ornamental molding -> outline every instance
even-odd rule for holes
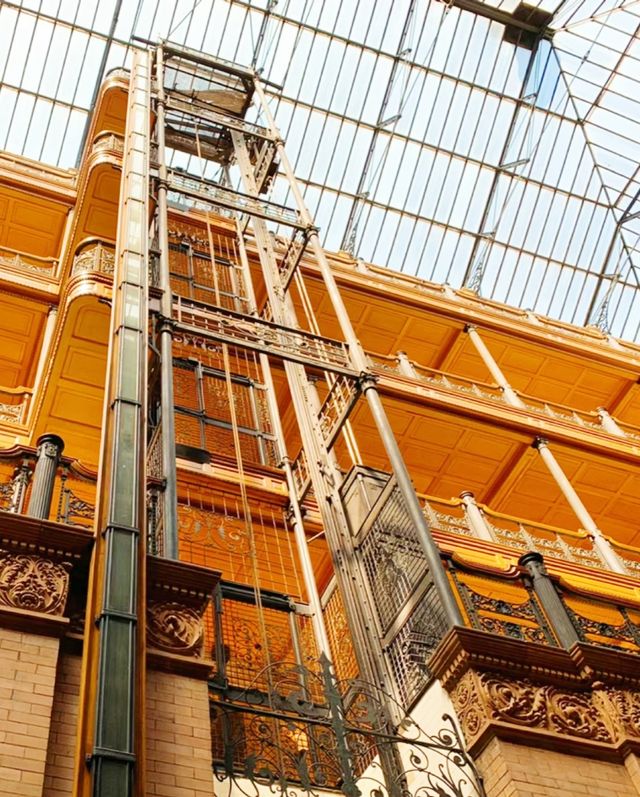
[[[204,679],[209,677],[213,665],[204,646],[205,636],[205,626],[203,618],[221,574],[217,571],[188,563],[146,555],[148,593],[146,615],[146,636],[150,654],[149,660],[152,667]]]
[[[0,550],[0,607],[58,616],[63,616],[69,592],[69,575],[71,568],[70,563],[59,563],[35,554],[16,553],[6,550]]]
[[[468,671],[450,695],[468,744],[473,748],[492,735],[522,739],[525,730],[530,735],[555,737],[558,749],[563,748],[563,740],[574,748],[577,740],[616,748],[628,736],[640,741],[640,693],[614,690],[592,691],[566,690],[526,679],[516,679]]]
[[[585,754],[585,746],[594,754],[617,759],[630,750],[640,751],[640,676],[637,665],[637,655],[581,643],[574,645],[570,651],[535,645],[466,629],[452,629],[429,661],[430,668],[449,693],[471,754],[475,756],[493,737],[566,751]]]
[[[188,656],[198,658],[202,656],[204,637],[204,624],[201,614],[194,609],[180,603],[168,602],[150,602],[147,608],[147,633],[149,645],[161,650],[183,656]]]
[[[468,670],[489,671],[547,682],[560,686],[588,686],[589,678],[575,662],[570,652],[558,647],[519,640],[474,629],[457,627],[450,630],[442,640],[429,661],[429,668],[448,691],[452,690]]]

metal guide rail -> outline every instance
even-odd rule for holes
[[[328,449],[331,448],[357,401],[360,393],[358,381],[340,375],[333,383],[322,405],[318,415],[318,419],[324,442]]]
[[[229,189],[202,179],[194,175],[172,170],[168,170],[168,186],[170,191],[205,202],[215,206],[233,210],[287,226],[305,230],[308,225],[302,221],[299,212],[290,208]]]
[[[356,379],[358,375],[351,365],[347,344],[331,339],[318,336],[306,331],[283,326],[248,315],[216,307],[193,300],[174,296],[173,317],[177,332],[191,332],[223,342],[259,351],[294,362],[347,376]]]
[[[203,120],[221,128],[235,130],[246,135],[270,141],[275,140],[267,128],[247,121],[241,118],[224,113],[207,105],[203,102],[185,95],[178,90],[168,89],[166,93],[165,103],[167,111],[186,115],[199,120]]]

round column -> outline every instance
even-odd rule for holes
[[[56,473],[64,447],[64,441],[57,435],[48,433],[39,437],[37,443],[37,460],[32,483],[32,487],[27,514],[32,517],[47,519],[49,515]]]

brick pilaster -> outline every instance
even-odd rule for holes
[[[59,647],[59,639],[0,627],[0,795],[10,797],[42,797],[56,679],[56,669]]]

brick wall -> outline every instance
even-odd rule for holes
[[[59,662],[57,679],[52,711],[52,716],[46,765],[43,797],[68,797],[72,794],[75,750],[77,729],[81,667],[81,656],[62,655]]]
[[[49,737],[59,644],[57,639],[0,628],[0,796],[5,797],[41,797],[43,788],[48,741]]]
[[[149,671],[147,682],[147,794],[163,797],[213,797],[213,783],[210,722],[207,683],[201,680],[155,671]]]
[[[636,797],[640,794],[623,764],[612,763],[509,743],[493,738],[477,759],[478,767],[485,780],[485,786],[488,797],[613,797]]]

